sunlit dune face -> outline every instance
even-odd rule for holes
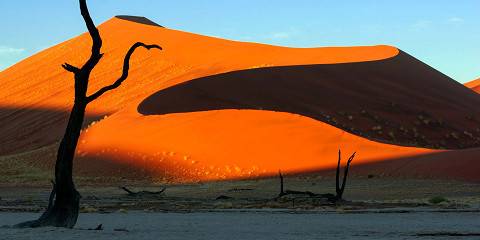
[[[83,156],[79,161],[100,154],[104,154],[107,158],[124,163],[161,175],[168,169],[168,175],[174,174],[182,181],[209,180],[244,178],[273,175],[280,170],[287,172],[301,172],[334,167],[337,162],[337,151],[341,147],[345,155],[359,151],[355,164],[368,163],[384,159],[430,152],[431,150],[401,147],[373,142],[350,134],[326,124],[303,116],[279,112],[244,110],[222,110],[181,114],[173,114],[158,116],[122,115],[121,117],[113,116],[90,128],[82,136],[77,156]]]

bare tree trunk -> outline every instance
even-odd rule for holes
[[[341,191],[340,182],[340,174],[341,156],[341,151],[339,148],[338,155],[338,159],[336,171],[336,197],[337,199],[341,199],[343,194]]]
[[[64,136],[60,144],[57,154],[57,158],[55,168],[55,181],[49,202],[49,206],[46,211],[38,220],[17,224],[16,227],[35,227],[50,226],[72,228],[76,224],[79,212],[79,207],[80,195],[75,187],[72,176],[74,155],[80,134],[84,119],[86,104],[82,103],[75,103],[72,109]]]
[[[71,112],[66,130],[58,151],[55,169],[56,197],[53,209],[50,216],[51,222],[47,225],[52,225],[58,227],[66,227],[71,228],[75,225],[78,218],[80,195],[76,189],[73,180],[73,161],[85,114],[86,104],[82,102],[80,103],[75,103]]]
[[[345,167],[344,172],[342,183],[340,186],[340,177],[341,157],[341,152],[339,149],[338,154],[338,160],[336,172],[336,195],[335,197],[337,201],[342,200],[343,200],[343,195],[345,188],[349,170],[351,163],[353,160],[356,154],[355,152],[350,156]]]
[[[284,179],[282,174],[280,170],[279,171],[280,187],[280,191],[278,197],[280,197],[284,195],[285,195],[284,186]]]
[[[87,105],[109,91],[119,87],[128,76],[130,58],[137,48],[143,47],[149,50],[153,48],[162,49],[157,45],[146,45],[140,42],[135,43],[128,51],[124,59],[122,75],[112,84],[102,88],[90,96],[86,95],[88,87],[90,73],[103,56],[101,52],[102,40],[98,31],[91,18],[86,4],[86,0],[79,0],[81,12],[93,42],[91,57],[80,69],[67,63],[62,65],[64,69],[74,74],[75,86],[75,98],[66,129],[58,150],[55,168],[55,180],[49,200],[49,204],[46,210],[39,219],[18,224],[14,227],[35,227],[50,226],[72,228],[76,225],[79,212],[79,204],[81,196],[76,189],[74,184],[72,175],[73,169],[73,162],[78,141],[83,123]]]

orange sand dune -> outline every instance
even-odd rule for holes
[[[454,81],[415,59],[390,46],[307,48],[299,49],[231,41],[172,30],[150,24],[140,24],[126,19],[112,18],[99,27],[104,43],[103,51],[105,55],[91,76],[90,92],[112,82],[120,75],[123,56],[135,41],[161,45],[165,51],[139,51],[133,56],[129,78],[120,88],[104,96],[89,106],[88,113],[92,119],[102,119],[83,131],[77,155],[77,170],[84,173],[132,175],[167,178],[177,181],[211,180],[249,177],[275,174],[280,169],[288,173],[314,171],[330,168],[336,164],[336,150],[341,147],[346,154],[358,150],[357,164],[381,163],[387,160],[424,156],[428,158],[444,151],[391,145],[370,140],[356,134],[380,141],[397,144],[460,148],[478,145],[479,132],[474,129],[476,119],[480,119],[479,109],[480,97]],[[140,104],[155,95],[198,79],[239,70],[268,69],[273,66],[328,65],[346,65],[354,63],[366,64],[360,75],[351,74],[339,78],[338,71],[324,72],[315,80],[314,74],[307,77],[325,84],[330,93],[332,106],[324,110],[317,108],[316,113],[326,112],[330,121],[310,115],[302,116],[296,114],[305,114],[302,108],[323,104],[312,102],[301,102],[302,86],[305,91],[316,86],[305,83],[305,75],[290,75],[299,83],[282,87],[297,86],[299,91],[285,95],[276,95],[268,88],[262,88],[269,101],[292,102],[281,109],[244,108],[240,110],[226,109],[194,109],[190,112],[173,111],[168,114],[156,111],[151,115],[144,115],[138,112]],[[65,62],[78,66],[88,58],[90,47],[90,36],[83,34],[31,57],[0,73],[0,126],[14,123],[10,131],[23,129],[33,122],[48,121],[30,135],[44,136],[29,144],[27,139],[20,144],[0,132],[0,141],[7,143],[0,149],[2,154],[16,152],[47,145],[60,138],[65,122],[51,112],[67,112],[73,97],[72,75],[64,71],[60,65]],[[423,140],[435,135],[434,142],[420,141],[410,142],[393,139],[384,128],[393,126],[396,115],[389,105],[397,106],[402,104],[417,105],[415,110],[402,113],[412,118],[408,124],[415,124],[414,138]],[[350,119],[345,110],[372,111],[368,121],[356,121],[359,116]],[[280,86],[273,81],[283,76],[267,73],[272,89]],[[181,94],[177,98],[161,105],[174,106],[183,104]],[[403,62],[391,68],[377,68],[392,61]],[[439,171],[441,177],[457,177],[460,173],[448,174]],[[218,97],[208,88],[204,98]],[[476,163],[467,167],[478,170],[480,165]],[[406,77],[397,77],[398,71],[404,71]],[[438,131],[446,135],[444,145]],[[34,111],[37,109],[53,109],[50,111]],[[442,161],[443,167],[452,162]],[[376,124],[385,125],[380,130]],[[395,96],[394,103],[389,96]],[[351,128],[363,130],[357,132]]]
[[[134,102],[139,102],[157,91],[194,78],[235,70],[273,66],[320,63],[334,63],[370,61],[393,57],[399,53],[397,49],[389,46],[306,48],[298,49],[272,46],[254,43],[237,42],[209,37],[114,18],[100,25],[99,29],[104,40],[103,51],[105,55],[93,72],[89,88],[92,92],[107,84],[113,83],[120,74],[124,55],[130,46],[137,41],[161,45],[165,51],[148,51],[141,49],[136,52],[132,59],[129,79],[113,94],[107,94],[97,101],[88,106],[87,113],[93,116],[101,116],[110,115]],[[91,41],[87,34],[82,35],[41,52],[5,70],[0,73],[0,124],[0,133],[5,123],[11,120],[9,111],[2,113],[1,108],[14,109],[21,115],[15,123],[14,129],[31,128],[30,124],[22,118],[38,120],[39,129],[31,133],[40,136],[52,136],[26,145],[22,142],[22,148],[12,142],[10,136],[0,134],[0,142],[8,142],[0,148],[0,154],[20,152],[50,144],[61,137],[61,130],[67,122],[61,116],[65,117],[72,103],[73,93],[73,77],[60,66],[65,62],[78,66],[89,57]],[[29,115],[30,109],[51,109],[62,114],[56,116],[54,120],[42,123],[45,118],[52,118],[52,115]]]
[[[474,80],[464,84],[467,87],[477,92],[478,93],[480,93],[480,78],[475,80]]]

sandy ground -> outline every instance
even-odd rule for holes
[[[294,199],[287,197],[275,201],[279,191],[279,177],[237,181],[198,182],[189,184],[178,184],[146,176],[141,180],[103,176],[81,176],[77,174],[75,180],[78,189],[83,197],[81,202],[82,212],[113,212],[123,209],[127,210],[170,211],[190,211],[210,209],[256,209],[260,208],[291,209],[314,209],[323,208],[336,210],[337,206],[331,206],[322,199],[298,196]],[[429,199],[436,197],[442,197],[448,200],[432,207],[455,209],[480,208],[480,183],[449,180],[410,178],[403,178],[362,171],[358,166],[352,166],[344,197],[352,202],[341,208],[354,209],[361,209],[403,207],[417,207],[430,206]],[[43,166],[34,165],[33,160],[54,154],[54,148],[46,148],[31,153],[27,153],[28,157],[20,155],[0,159],[0,211],[29,211],[40,212],[46,205],[51,186],[49,184],[53,174],[51,164]],[[335,189],[334,171],[285,176],[285,190],[309,191],[320,194],[334,193]],[[125,191],[118,188],[124,186],[136,191],[157,191],[164,187],[168,187],[164,193],[157,195],[136,197],[128,196]],[[227,196],[222,200],[215,200],[220,196]]]
[[[279,192],[279,183],[278,178],[254,180],[217,182],[177,185],[170,185],[135,182],[121,182],[97,185],[78,184],[79,190],[83,197],[81,203],[82,212],[115,212],[120,210],[163,211],[193,211],[209,209],[266,209],[353,210],[379,208],[429,207],[439,209],[478,210],[480,206],[480,189],[479,184],[462,182],[421,179],[363,178],[353,176],[347,184],[344,198],[351,201],[340,206],[336,206],[328,203],[323,198],[316,198],[300,195],[294,197],[286,196],[280,199],[275,199]],[[40,211],[46,206],[50,188],[50,186],[0,185],[0,211]],[[334,193],[335,182],[333,178],[326,176],[286,176],[285,181],[285,190],[310,191],[316,193]],[[127,186],[134,191],[158,191],[164,186],[168,187],[164,193],[156,195],[130,196],[118,186]],[[431,204],[429,200],[435,197],[442,197],[447,200],[439,204]],[[221,196],[226,196],[226,199],[216,199]]]
[[[193,184],[169,184],[164,182],[138,181],[81,177],[75,180],[82,195],[81,212],[77,227],[73,230],[49,228],[35,229],[0,229],[0,239],[161,239],[413,239],[457,239],[456,234],[477,234],[480,220],[480,184],[457,181],[426,179],[397,178],[382,176],[366,176],[352,172],[344,197],[350,201],[337,205],[329,204],[323,199],[300,196],[275,199],[279,191],[279,178],[236,181],[200,182]],[[36,169],[35,174],[19,174],[0,184],[0,226],[37,218],[46,205],[50,188],[47,183],[50,173]],[[285,176],[285,188],[290,190],[311,191],[317,193],[333,193],[335,184],[332,173]],[[130,196],[118,186],[126,186],[135,191],[157,191],[166,186],[166,191],[157,195]],[[434,197],[443,197],[447,201],[437,204],[428,202]],[[99,231],[84,230],[95,227],[102,223],[105,230]],[[478,239],[480,235],[462,237],[462,239]],[[216,199],[225,195],[227,199]]]
[[[209,212],[184,214],[180,213],[154,213],[132,212],[130,213],[96,214],[84,214],[80,216],[77,228],[72,230],[48,228],[36,229],[0,229],[1,239],[148,239],[434,239],[459,238],[454,236],[447,237],[441,235],[466,234],[477,234],[480,226],[480,213],[444,213],[420,212],[407,214],[399,213],[367,213],[363,214],[311,213],[296,214],[285,212]],[[28,213],[0,213],[0,224],[12,224],[27,219],[35,218],[36,214]],[[84,230],[90,228],[94,228],[99,224],[103,224],[104,230],[100,231]],[[462,239],[478,239],[478,236],[463,237]]]

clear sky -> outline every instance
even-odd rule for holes
[[[202,34],[243,41],[250,41],[297,47],[368,45],[384,44],[393,45],[407,52],[460,82],[464,82],[480,77],[480,0],[288,0],[177,0],[173,1],[155,0],[88,0],[88,4],[94,21],[99,24],[116,15],[141,15],[167,27]],[[5,68],[41,50],[66,40],[86,31],[79,12],[77,0],[0,0],[1,17],[0,26],[0,71]]]

